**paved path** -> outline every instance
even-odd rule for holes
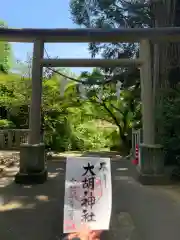
[[[161,188],[157,187],[146,187],[139,184],[135,179],[136,175],[132,165],[127,161],[122,160],[118,161],[112,161],[113,197],[113,205],[111,226],[111,230],[103,234],[102,239],[107,240],[171,240],[180,240],[180,201],[175,200]],[[56,240],[61,239],[62,233],[63,200],[64,196],[64,173],[65,163],[61,162],[53,162],[49,163],[49,181],[42,185],[33,186],[21,186],[13,184],[11,177],[0,179],[0,239],[5,240]]]
[[[112,164],[113,180],[113,195],[112,228],[113,230],[113,224],[116,229],[113,233],[120,236],[113,239],[134,240],[166,240],[170,239],[177,240],[180,238],[180,230],[179,226],[180,218],[180,197],[178,203],[173,200],[170,196],[163,191],[161,187],[151,187],[143,186],[134,180],[135,176],[132,166],[126,162],[122,161],[119,163],[115,162]],[[126,167],[129,170],[125,170]],[[114,231],[110,231],[110,233]]]

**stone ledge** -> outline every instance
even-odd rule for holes
[[[141,172],[139,166],[136,167],[137,173],[137,177],[136,175],[137,181],[139,181],[141,184],[146,185],[168,185],[172,183],[172,182],[169,175],[167,173],[161,174],[145,174]]]
[[[141,184],[146,185],[169,185],[171,182],[170,178],[166,175],[165,174],[163,175],[157,175],[145,174],[139,173],[137,179]]]
[[[45,182],[47,180],[48,174],[47,170],[44,170],[44,171],[37,173],[33,172],[29,173],[24,173],[18,172],[15,176],[15,183],[20,184],[41,184]]]
[[[144,147],[154,149],[163,149],[163,146],[159,144],[149,144],[141,143],[140,142],[139,147]]]

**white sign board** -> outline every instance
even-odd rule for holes
[[[65,192],[64,207],[64,233],[78,232],[82,228],[82,224],[88,226],[92,230],[108,230],[109,228],[111,214],[112,202],[111,170],[110,159],[108,158],[86,157],[71,157],[67,158],[66,169]]]

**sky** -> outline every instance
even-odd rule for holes
[[[28,1],[22,0],[7,0],[1,2],[1,8],[2,10],[0,16],[0,20],[4,20],[10,28],[78,28],[79,26],[75,25],[71,19],[71,15],[69,11],[69,0],[32,0]],[[46,44],[45,47],[47,51],[49,56],[53,57],[66,58],[86,58],[90,57],[87,47],[89,46],[85,43],[73,43],[58,43],[56,44]],[[13,52],[16,59],[20,60],[25,61],[27,57],[27,53],[31,55],[32,51],[32,44],[24,43],[12,43],[13,48]],[[83,70],[91,70],[88,68],[71,68],[73,72],[78,73]]]

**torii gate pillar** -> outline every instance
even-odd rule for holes
[[[41,109],[42,87],[42,67],[40,62],[43,57],[44,51],[44,43],[37,39],[34,43],[33,55],[32,70],[32,87],[31,102],[29,122],[29,126],[30,130],[29,135],[28,144],[22,144],[20,150],[20,170],[15,177],[15,182],[23,184],[28,183],[43,183],[47,178],[47,172],[45,164],[45,147],[41,140],[42,140],[41,133]]]
[[[152,73],[151,60],[150,48],[150,44],[148,40],[142,40],[140,44],[140,59],[143,60],[143,65],[142,65],[140,70],[141,84],[141,90],[142,110],[143,131],[143,142],[146,144],[154,144],[154,140],[155,128],[154,121],[155,123],[154,114],[154,108],[153,103],[154,105],[153,96]]]
[[[142,40],[140,44],[140,58],[143,62],[140,73],[141,81],[141,89],[142,111],[143,135],[143,142],[140,146],[140,156],[138,169],[140,174],[139,175],[139,179],[141,183],[146,184],[163,184],[167,182],[164,173],[164,158],[163,149],[161,145],[155,144],[155,120],[154,103],[155,103],[153,94],[152,73],[152,65],[150,49],[150,44],[148,40]]]

